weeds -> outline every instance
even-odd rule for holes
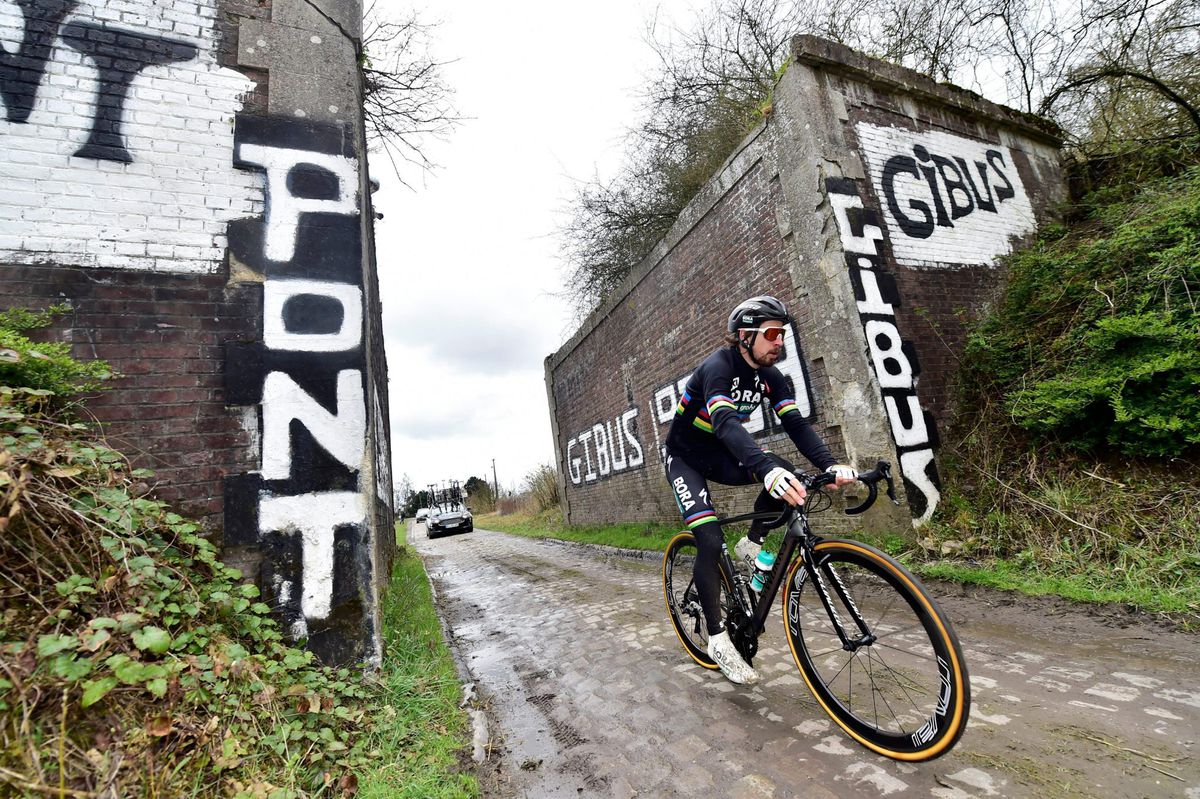
[[[1200,559],[1194,547],[1200,536],[1200,475],[1194,462],[1200,431],[1200,169],[1192,165],[1172,177],[1140,185],[1103,186],[1081,201],[1075,227],[1048,230],[1040,243],[1010,257],[1011,280],[1004,298],[971,336],[963,360],[958,423],[945,434],[940,459],[945,487],[937,516],[919,533],[919,546],[907,554],[928,574],[1096,601],[1125,602],[1200,628]]]
[[[359,742],[365,713],[358,705],[372,692],[359,673],[318,666],[310,653],[287,646],[253,585],[241,584],[241,573],[223,565],[196,525],[144,495],[146,473],[131,471],[122,455],[92,440],[88,428],[55,412],[41,392],[0,388],[0,573],[3,577],[0,647],[0,780],[16,791],[109,796],[206,796],[222,792],[247,796],[350,795],[368,756]]]
[[[472,777],[462,773],[455,754],[470,744],[454,701],[453,669],[440,636],[419,560],[401,556],[384,624],[386,654],[380,672],[321,666],[310,653],[287,644],[256,588],[223,563],[197,526],[149,496],[151,473],[133,468],[74,415],[66,396],[95,388],[111,374],[107,364],[75,362],[67,345],[36,343],[23,336],[65,309],[41,313],[17,310],[0,313],[0,393],[0,795],[83,797],[229,796],[250,799],[357,795],[361,778],[368,796],[470,797],[478,794]]]

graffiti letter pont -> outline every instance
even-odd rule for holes
[[[366,388],[358,165],[344,128],[291,120],[238,117],[235,165],[265,171],[266,201],[263,217],[237,220],[229,225],[230,256],[263,275],[263,325],[261,342],[227,344],[226,392],[229,405],[258,405],[261,415],[261,471],[226,479],[226,525],[238,543],[256,545],[263,551],[262,580],[267,595],[295,637],[306,637],[327,663],[363,656],[362,640],[345,640],[357,631],[373,645],[378,635],[367,608],[371,594],[372,554],[368,526],[371,500],[390,502],[390,492],[363,477],[366,463],[386,448],[368,446],[368,433],[382,435],[378,425],[369,428]],[[376,464],[376,479],[386,464]]]

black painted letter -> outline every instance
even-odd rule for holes
[[[23,123],[28,119],[51,52],[60,22],[77,4],[77,0],[15,0],[24,20],[24,35],[18,53],[10,54],[0,47],[0,92],[6,107],[7,121]]]
[[[74,21],[63,28],[62,39],[75,50],[96,60],[100,82],[92,128],[87,143],[76,152],[74,156],[128,163],[134,160],[125,147],[121,131],[121,121],[124,102],[132,80],[144,67],[187,61],[195,57],[198,49],[191,43]]]
[[[926,203],[912,199],[908,201],[910,207],[924,215],[923,221],[917,221],[906,216],[899,206],[895,193],[894,182],[897,174],[908,174],[919,179],[921,177],[914,159],[908,156],[896,155],[889,159],[884,166],[882,178],[882,186],[890,211],[905,234],[914,238],[928,238],[934,230],[933,215]]]

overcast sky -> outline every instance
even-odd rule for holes
[[[371,172],[382,184],[373,201],[385,217],[375,227],[390,381],[393,472],[397,486],[405,473],[418,489],[434,481],[490,476],[493,457],[501,487],[518,486],[530,469],[554,459],[542,361],[573,333],[569,304],[560,297],[562,261],[555,233],[576,181],[614,173],[621,160],[624,132],[637,120],[638,88],[655,61],[643,33],[655,10],[676,8],[680,20],[690,13],[685,1],[614,0],[584,4],[547,0],[509,4],[471,0],[441,0],[420,13],[424,20],[441,22],[435,33],[437,57],[458,60],[444,69],[460,114],[467,118],[445,143],[431,143],[428,153],[441,167],[431,176],[404,173],[414,190],[399,185],[387,160],[374,155]],[[400,0],[379,0],[401,12],[408,6]]]

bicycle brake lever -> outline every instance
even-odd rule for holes
[[[886,493],[893,504],[899,506],[900,503],[895,494],[894,481],[892,477],[890,464],[885,461],[879,461],[877,465],[877,470],[885,480],[887,485]]]
[[[866,499],[856,507],[844,509],[846,515],[857,515],[862,513],[874,503],[877,498],[877,484],[880,479],[886,481],[887,486],[886,493],[895,506],[900,504],[895,495],[894,483],[891,473],[891,468],[888,462],[879,460],[874,470],[859,475],[859,481],[866,485],[869,493]]]

